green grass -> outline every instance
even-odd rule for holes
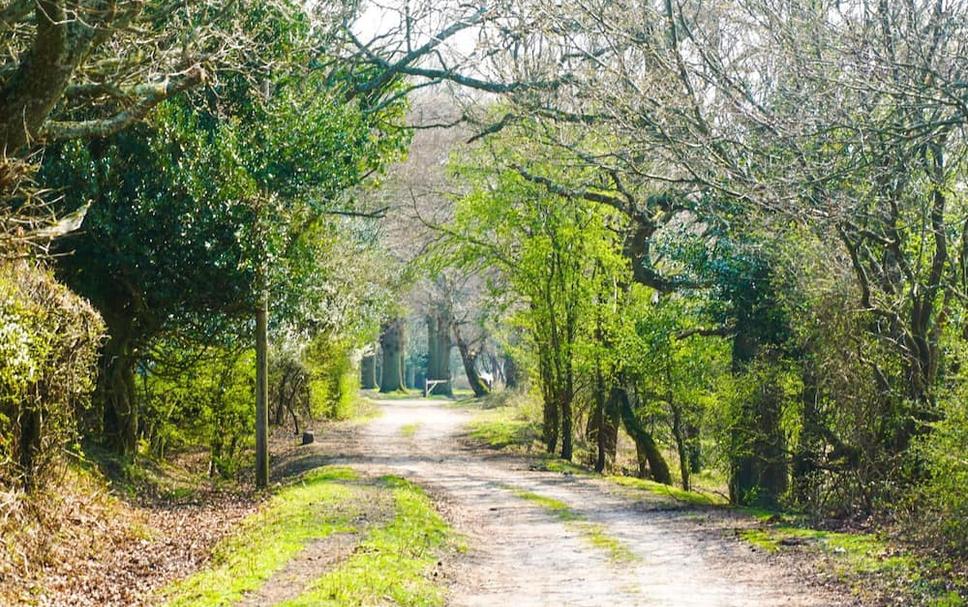
[[[284,489],[274,496],[262,510],[244,521],[241,532],[217,545],[210,567],[171,586],[160,593],[166,604],[172,607],[212,607],[233,604],[246,592],[257,589],[301,550],[310,541],[335,533],[354,530],[351,520],[360,510],[354,498],[360,490],[348,482],[358,478],[352,469],[341,467],[325,467],[306,473],[298,483]]]
[[[583,516],[571,508],[565,503],[559,500],[532,492],[512,487],[508,487],[514,495],[537,505],[580,533],[584,540],[594,547],[605,552],[612,561],[621,562],[628,562],[636,559],[634,553],[624,544],[619,540],[607,534],[603,525],[585,520]]]
[[[492,448],[499,449],[513,448],[519,450],[530,451],[539,435],[537,424],[518,415],[515,409],[508,407],[482,410],[467,426],[470,436]]]
[[[416,390],[412,391],[403,390],[386,393],[382,393],[377,390],[366,390],[362,392],[363,397],[372,401],[385,400],[406,400],[420,398],[422,397],[422,393]]]
[[[372,531],[354,554],[334,569],[315,580],[307,591],[295,599],[280,604],[284,607],[356,606],[392,604],[406,607],[435,607],[445,604],[442,589],[433,580],[433,570],[445,545],[454,542],[451,530],[435,510],[429,498],[420,488],[398,477],[384,477],[383,482],[392,489],[396,513],[391,522]]]
[[[749,543],[767,552],[777,552],[787,545],[805,544],[818,546],[823,552],[836,557],[837,562],[845,568],[845,572],[861,574],[882,573],[906,573],[914,567],[916,561],[909,555],[891,555],[887,544],[875,535],[867,533],[850,533],[827,531],[784,525],[778,525],[740,531],[740,537]]]
[[[611,475],[606,477],[609,481],[618,485],[644,491],[671,498],[677,501],[698,506],[721,506],[727,504],[727,500],[722,496],[710,493],[691,491],[687,491],[671,485],[667,485],[650,480],[618,475]]]
[[[944,581],[930,571],[931,564],[920,560],[911,554],[895,552],[884,539],[872,533],[850,533],[819,530],[782,523],[739,531],[739,538],[767,552],[776,553],[790,546],[804,546],[818,550],[827,557],[835,573],[862,595],[867,591],[866,585],[871,578],[883,580],[888,586],[899,584],[899,590],[905,594],[917,597],[918,603],[932,607],[965,607],[966,603],[958,591],[947,588]],[[777,519],[775,512],[767,519],[757,515],[758,521]]]
[[[420,427],[421,423],[409,423],[401,426],[400,431],[404,437],[411,438],[415,436]]]

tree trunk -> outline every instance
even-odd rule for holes
[[[490,389],[480,376],[477,370],[477,358],[480,352],[476,348],[462,338],[458,325],[454,324],[453,329],[455,338],[469,384],[475,396],[479,398],[488,394]]]
[[[636,445],[640,471],[640,477],[645,478],[645,470],[647,466],[652,479],[662,484],[672,484],[671,474],[668,465],[650,433],[646,431],[633,410],[627,394],[624,389],[615,387],[613,391],[613,397],[618,405],[623,423],[627,433],[632,437]]]
[[[822,443],[818,406],[819,392],[817,378],[812,361],[808,359],[803,362],[804,367],[801,375],[803,384],[801,396],[802,412],[800,437],[793,459],[791,473],[793,486],[792,491],[794,500],[801,505],[811,501],[811,496],[814,483],[814,474],[817,473]]]
[[[740,442],[736,447],[738,452],[733,458],[730,485],[730,497],[732,502],[746,505],[775,506],[788,485],[785,442],[780,427],[780,420],[782,401],[782,390],[775,377],[770,377],[760,386],[751,402],[745,405],[741,418],[748,421],[747,435],[740,437]]]
[[[450,329],[452,320],[448,308],[438,307],[426,317],[428,332],[428,365],[426,378],[430,380],[444,381],[448,383],[434,388],[434,393],[449,396],[453,395],[452,375],[450,365],[451,351],[452,347]]]
[[[678,403],[674,402],[670,394],[669,398],[673,416],[673,434],[676,442],[681,478],[681,485],[684,490],[690,490],[690,467],[687,443],[684,427],[682,408]]]
[[[573,424],[572,401],[572,396],[569,391],[561,395],[559,404],[561,413],[561,439],[562,441],[561,458],[571,462],[573,455]]]
[[[416,366],[409,362],[405,362],[404,365],[405,386],[410,389],[416,388]]]
[[[594,387],[594,407],[593,412],[589,419],[586,431],[588,438],[596,444],[596,457],[595,470],[600,473],[604,471],[609,462],[614,462],[616,453],[618,426],[615,413],[616,408],[601,371],[597,370],[595,378]]]
[[[361,362],[361,388],[367,390],[372,390],[377,388],[376,364],[376,358],[375,354],[363,355]]]
[[[543,432],[543,440],[545,444],[547,452],[553,454],[556,450],[558,439],[559,425],[558,404],[552,394],[545,394],[543,398],[543,422],[542,426]]]
[[[128,331],[114,328],[102,353],[97,392],[98,398],[103,408],[103,432],[108,446],[117,453],[126,456],[134,455],[136,449],[139,418],[135,387],[134,371],[136,363],[133,345],[128,337]]]
[[[384,326],[380,339],[383,356],[382,373],[380,385],[380,393],[386,393],[395,392],[404,390],[403,363],[403,353],[405,342],[404,325],[402,319],[394,319]]]
[[[503,361],[503,372],[506,389],[514,389],[518,387],[520,380],[520,373],[516,362],[512,356],[506,353],[504,354]]]
[[[702,452],[700,434],[700,428],[696,425],[692,423],[686,422],[684,427],[689,465],[690,473],[699,473],[702,469]]]

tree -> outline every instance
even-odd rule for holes
[[[263,35],[273,20],[269,17],[292,12],[292,5],[284,1],[268,3],[239,2],[228,5],[216,2],[130,2],[83,0],[9,0],[0,13],[0,25],[10,38],[0,71],[5,75],[0,83],[0,147],[10,155],[20,154],[25,146],[68,139],[109,136],[144,118],[159,102],[223,75],[241,70],[262,71],[271,64],[262,51],[266,43],[275,44]],[[268,61],[252,64],[253,58],[263,57]],[[137,48],[139,53],[121,51]]]
[[[116,449],[131,453],[139,427],[133,388],[134,365],[154,337],[183,330],[205,332],[217,331],[222,319],[251,313],[255,308],[254,286],[263,254],[271,261],[266,278],[279,319],[311,321],[326,293],[319,282],[327,280],[314,266],[322,220],[340,194],[359,182],[400,149],[400,132],[380,130],[400,110],[393,102],[372,113],[333,90],[321,74],[307,71],[308,57],[297,53],[313,34],[305,18],[290,14],[274,22],[279,54],[287,59],[266,82],[272,95],[267,99],[243,79],[227,79],[218,98],[215,91],[165,104],[154,114],[155,124],[119,134],[108,140],[66,144],[44,169],[46,182],[66,187],[65,206],[77,206],[87,196],[99,202],[85,222],[85,234],[67,244],[77,252],[63,260],[62,276],[96,304],[107,320],[111,337],[106,347],[101,384],[106,429]]]
[[[383,363],[380,384],[380,393],[390,393],[405,390],[404,374],[404,362],[406,338],[404,320],[400,318],[393,318],[384,323],[380,337],[380,343]]]
[[[588,301],[597,281],[607,280],[605,273],[595,273],[596,266],[602,265],[610,269],[620,267],[617,254],[618,242],[606,226],[612,219],[610,208],[577,199],[558,196],[522,177],[517,171],[505,169],[502,163],[512,164],[528,152],[514,145],[520,141],[510,139],[502,149],[499,162],[494,163],[485,150],[472,162],[458,168],[458,174],[472,183],[475,187],[459,201],[453,224],[443,227],[459,264],[472,265],[484,262],[494,264],[506,278],[508,287],[522,300],[514,314],[516,322],[526,330],[540,381],[544,410],[543,421],[544,443],[549,452],[556,451],[560,438],[562,458],[569,459],[573,456],[574,399],[576,392],[576,371],[579,342],[588,335],[584,328]]]

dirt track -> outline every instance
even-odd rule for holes
[[[743,517],[723,511],[690,507],[639,491],[631,497],[596,479],[529,470],[528,460],[469,447],[460,440],[470,413],[433,400],[380,401],[382,415],[351,433],[331,433],[287,460],[277,474],[323,464],[349,464],[369,474],[393,473],[417,481],[436,497],[444,514],[467,539],[468,554],[443,566],[452,582],[448,604],[461,607],[511,605],[515,607],[627,605],[656,606],[808,606],[856,604],[844,595],[811,581],[817,576],[807,558],[802,563],[774,559],[731,537],[732,530],[745,524]],[[578,525],[567,522],[541,506],[519,496],[523,491],[559,500],[630,552],[633,558],[615,560],[609,552],[591,543]]]

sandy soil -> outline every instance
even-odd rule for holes
[[[351,432],[326,433],[315,444],[300,448],[280,463],[274,474],[281,476],[322,464],[349,464],[368,474],[397,474],[420,483],[432,493],[445,517],[467,538],[468,552],[442,567],[451,581],[448,604],[458,607],[513,605],[517,607],[618,605],[731,607],[748,606],[825,606],[858,604],[814,569],[811,557],[778,559],[759,552],[735,538],[735,529],[749,523],[740,515],[713,509],[690,507],[641,492],[620,491],[600,479],[529,470],[529,460],[471,447],[462,438],[471,413],[434,400],[380,401],[381,416]],[[561,501],[632,551],[634,559],[614,561],[605,550],[591,544],[579,529],[518,494],[524,490]]]

